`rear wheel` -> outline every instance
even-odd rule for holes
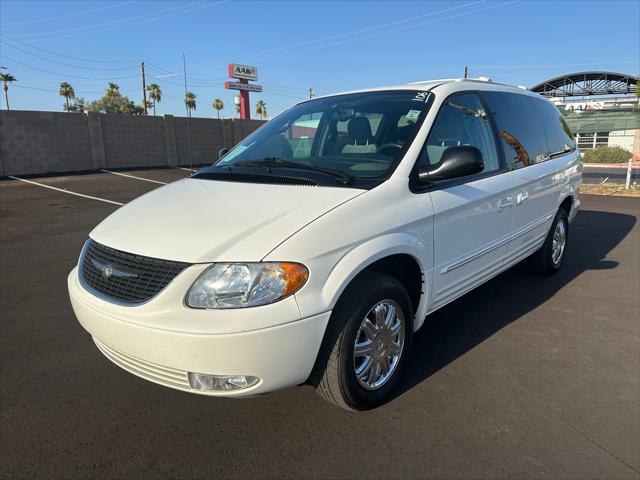
[[[373,408],[385,402],[396,387],[409,351],[413,335],[413,311],[409,297],[403,285],[392,276],[373,272],[366,272],[357,278],[344,292],[333,312],[316,367],[317,375],[316,389],[321,397],[345,409],[358,410]]]
[[[528,267],[535,273],[545,275],[550,275],[559,271],[562,266],[568,242],[569,228],[568,216],[564,209],[560,208],[555,217],[550,230],[542,247],[528,258]]]

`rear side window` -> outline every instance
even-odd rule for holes
[[[539,113],[543,123],[547,136],[549,148],[549,152],[551,156],[569,152],[575,150],[576,145],[570,129],[566,121],[555,106],[545,100],[532,98],[531,100]]]
[[[486,99],[496,122],[508,167],[512,169],[520,168],[542,162],[547,158],[548,148],[546,134],[541,121],[540,115],[528,97],[524,95],[502,92],[482,92],[482,96]]]

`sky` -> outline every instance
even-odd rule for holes
[[[251,93],[252,111],[257,100],[265,101],[269,115],[274,115],[308,96],[307,89],[312,87],[316,95],[437,78],[462,77],[466,65],[470,76],[487,76],[501,83],[531,86],[556,75],[589,70],[604,70],[636,75],[640,72],[640,1],[605,1],[469,0],[456,2],[434,1],[228,1],[32,1],[0,0],[0,65],[18,79],[8,89],[11,109],[62,111],[63,100],[58,94],[59,82],[71,82],[77,95],[89,101],[101,97],[108,81],[118,83],[122,94],[141,104],[142,95],[140,62],[144,59],[147,83],[158,83],[164,93],[156,113],[184,116],[183,52],[186,59],[187,88],[197,95],[196,117],[216,117],[211,101],[219,97],[225,102],[224,117],[236,116],[233,101],[236,92],[224,89],[228,62],[256,66],[263,93]]]

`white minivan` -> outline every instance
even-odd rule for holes
[[[578,209],[582,164],[572,134],[557,108],[536,93],[479,79],[435,80],[327,96],[298,103],[261,127],[230,151],[223,150],[219,161],[189,177],[143,195],[113,213],[92,231],[67,282],[75,315],[106,357],[127,371],[161,385],[198,394],[232,397],[256,395],[293,385],[312,384],[323,398],[349,410],[373,408],[388,399],[407,365],[413,334],[422,326],[426,316],[526,258],[533,271],[551,275],[562,267],[572,220]]]

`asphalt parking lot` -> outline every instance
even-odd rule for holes
[[[179,168],[120,172],[147,180],[105,173],[29,179],[44,185],[114,202],[109,203],[11,179],[0,180],[0,362],[0,478],[281,478],[640,478],[640,199],[583,195],[583,207],[572,228],[571,242],[563,272],[551,278],[535,277],[519,265],[429,317],[415,340],[411,368],[396,399],[374,411],[350,414],[321,401],[310,387],[298,387],[246,400],[213,399],[175,391],[144,381],[116,367],[103,357],[72,314],[65,281],[91,228],[122,204],[165,183],[190,175]]]

